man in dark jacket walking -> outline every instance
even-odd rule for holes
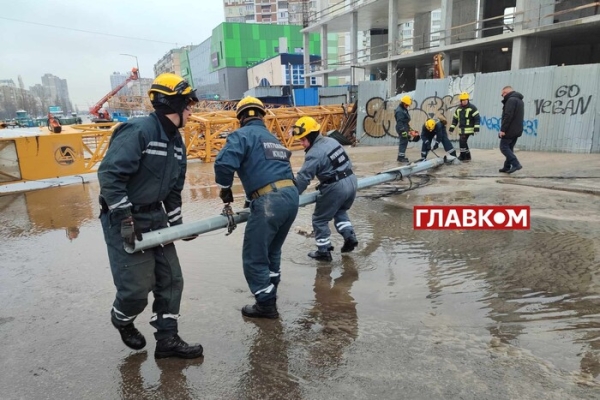
[[[500,132],[499,131],[500,145],[500,150],[505,157],[504,167],[498,171],[510,174],[521,169],[522,166],[513,152],[515,144],[523,132],[524,110],[523,95],[513,90],[512,86],[507,86],[502,89],[501,94],[503,98],[503,107]]]

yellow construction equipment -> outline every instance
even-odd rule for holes
[[[434,64],[433,72],[434,74],[434,78],[437,79],[441,79],[445,78],[445,74],[443,66],[443,60],[444,58],[442,53],[438,53],[433,56]]]
[[[188,159],[200,159],[206,162],[212,162],[225,143],[227,134],[239,128],[239,124],[232,107],[228,110],[196,113],[191,116],[183,130],[184,140],[186,144]],[[331,106],[291,107],[267,108],[267,113],[265,117],[265,123],[268,130],[275,134],[284,146],[291,150],[298,150],[303,149],[299,142],[295,141],[291,134],[291,127],[299,117],[307,115],[316,119],[321,125],[321,132],[325,133],[331,130],[337,129],[341,126],[345,111],[341,105]]]
[[[38,180],[84,174],[96,171],[99,163],[105,155],[113,130],[119,123],[107,122],[66,126],[60,135],[52,135],[49,130],[42,128],[39,134],[21,137],[10,137],[0,138],[0,183],[4,184],[34,180]],[[239,127],[239,123],[231,106],[224,102],[206,102],[200,107],[221,107],[225,110],[198,112],[192,114],[186,126],[182,131],[188,159],[199,159],[205,162],[212,162],[225,143],[227,135]],[[268,129],[290,150],[300,150],[302,145],[291,136],[291,128],[296,120],[302,116],[311,116],[319,122],[322,133],[338,129],[342,126],[345,115],[343,105],[335,106],[290,107],[268,108],[265,123]]]

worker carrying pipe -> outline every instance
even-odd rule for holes
[[[234,223],[239,224],[247,221],[249,216],[249,209],[244,209],[236,213],[230,219],[225,215],[220,215],[201,220],[161,229],[142,234],[142,240],[136,240],[132,246],[126,246],[126,251],[132,253],[171,243],[177,240],[217,230],[226,228]],[[425,161],[391,169],[381,172],[376,175],[358,179],[357,189],[360,190],[384,183],[402,179],[402,178],[443,165],[448,160],[445,158],[436,158]],[[299,206],[301,207],[315,202],[319,193],[317,191],[304,194],[299,196]]]

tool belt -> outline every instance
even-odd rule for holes
[[[251,199],[255,199],[273,191],[280,189],[285,187],[294,186],[294,183],[292,179],[285,179],[283,180],[275,181],[255,191],[251,194]]]
[[[326,185],[334,183],[338,181],[354,174],[351,168],[346,170],[342,171],[336,171],[335,175],[327,179],[320,182],[320,185]]]
[[[149,204],[140,206],[136,205],[131,208],[131,213],[144,213],[149,212],[160,209],[162,206],[162,202],[157,202]],[[102,214],[110,211],[108,205],[102,196],[99,196],[99,202]]]
[[[162,202],[154,202],[156,203],[152,203],[145,205],[133,205],[131,209],[132,213],[146,213],[160,209],[161,209],[162,205]]]

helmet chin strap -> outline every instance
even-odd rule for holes
[[[179,120],[178,128],[182,128],[183,126],[183,111],[178,112]]]

